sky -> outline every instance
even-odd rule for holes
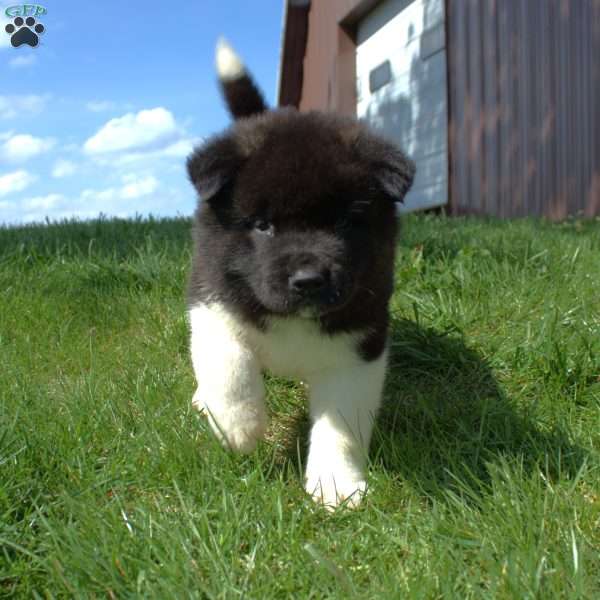
[[[20,4],[0,1],[0,224],[16,224],[77,217],[153,215],[158,216],[189,216],[194,210],[197,198],[185,172],[185,159],[195,145],[230,124],[216,84],[214,68],[214,46],[219,36],[223,34],[243,58],[261,87],[270,105],[275,104],[281,33],[283,0],[199,0],[184,2],[89,0],[49,0],[40,4],[48,11],[36,20],[45,27],[37,47],[13,47],[4,27],[15,19],[4,14],[6,9]]]

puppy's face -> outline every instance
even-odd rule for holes
[[[194,153],[188,163],[191,178],[204,201],[200,210],[201,229],[199,244],[211,249],[227,284],[252,294],[254,303],[271,314],[285,315],[318,316],[340,309],[351,301],[359,290],[367,291],[380,255],[388,256],[394,243],[395,223],[395,200],[401,200],[411,183],[414,167],[399,151],[374,137],[353,121],[315,113],[303,114],[287,110],[269,113],[239,122],[230,132],[209,142]]]

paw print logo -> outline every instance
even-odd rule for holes
[[[19,16],[14,19],[12,23],[7,24],[5,28],[6,32],[11,35],[11,43],[13,47],[18,47],[24,44],[34,47],[38,45],[39,41],[39,34],[42,34],[45,30],[44,24],[36,23],[36,20],[32,17],[27,17],[25,20]]]

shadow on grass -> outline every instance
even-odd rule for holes
[[[586,450],[571,443],[567,432],[556,428],[546,431],[505,395],[485,360],[455,333],[443,334],[408,320],[392,319],[390,357],[383,403],[370,449],[370,462],[393,476],[397,476],[429,496],[443,494],[445,490],[468,486],[471,494],[479,496],[486,489],[491,479],[491,465],[504,463],[515,464],[526,474],[541,470],[546,478],[574,477],[586,460]],[[283,433],[277,436],[281,445],[280,463],[298,472],[301,464],[305,464],[310,423],[306,412],[297,406],[295,413],[284,418]]]
[[[476,492],[490,481],[490,464],[506,461],[517,464],[525,473],[540,469],[547,478],[574,477],[585,462],[586,451],[570,442],[567,431],[556,428],[545,430],[533,418],[528,416],[526,407],[518,407],[504,394],[487,362],[455,334],[442,334],[411,321],[395,319],[392,323],[390,360],[384,400],[371,448],[371,460],[389,472],[398,474],[428,494],[434,495],[457,485],[457,481],[467,484]]]

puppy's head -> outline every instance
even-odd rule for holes
[[[414,166],[398,149],[374,135],[354,120],[323,113],[300,113],[292,109],[265,111],[261,96],[243,67],[237,69],[237,77],[220,78],[231,113],[239,119],[229,131],[210,140],[194,152],[188,161],[189,175],[201,198],[199,244],[207,249],[216,248],[214,257],[223,275],[221,281],[232,283],[252,296],[253,303],[269,313],[283,315],[297,314],[318,316],[340,309],[354,299],[358,291],[370,287],[381,256],[393,252],[395,225],[395,202],[400,202],[410,187],[414,174]],[[253,105],[255,110],[237,114],[239,108]],[[205,252],[204,261],[211,257]]]

